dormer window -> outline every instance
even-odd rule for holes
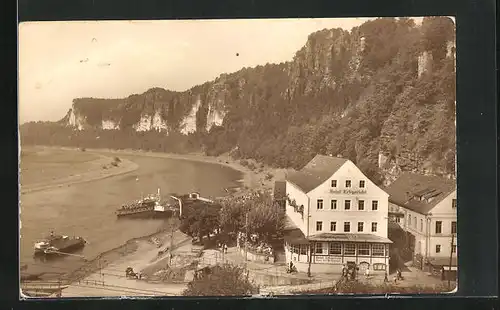
[[[360,180],[359,183],[359,188],[365,188],[365,181],[364,180]]]
[[[452,199],[452,209],[456,209],[457,208],[456,199]]]
[[[351,180],[346,180],[345,182],[345,186],[346,188],[350,188],[351,186]]]
[[[331,186],[332,188],[336,188],[337,186],[337,180],[331,180]]]

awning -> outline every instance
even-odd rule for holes
[[[440,257],[438,258],[429,258],[428,260],[429,264],[430,264],[436,267],[443,266],[443,267],[445,266],[449,267],[450,263],[450,258],[446,257]],[[451,261],[451,265],[453,266],[457,266],[457,257],[453,257]]]
[[[286,216],[285,219],[284,225],[284,229],[285,231],[298,229],[297,225],[289,218],[291,217]]]
[[[308,239],[311,241],[323,241],[352,242],[356,242],[377,243],[394,243],[390,239],[382,237],[372,234],[355,234],[333,233],[323,233],[311,236]]]
[[[285,242],[292,244],[307,244],[310,242],[309,241],[305,236],[300,229],[296,228],[295,229],[285,230],[284,233],[284,238]]]

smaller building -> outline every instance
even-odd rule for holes
[[[407,233],[407,244],[413,253],[414,261],[419,267],[427,267],[431,272],[443,273],[443,269],[450,269],[450,257],[451,259],[452,271],[457,269],[457,213],[456,190],[456,180],[434,176],[428,176],[410,173],[404,173],[384,190],[389,193],[389,210],[395,213],[404,215],[395,221]]]

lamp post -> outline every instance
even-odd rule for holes
[[[310,242],[309,245],[309,256],[308,271],[307,273],[308,277],[311,277],[311,266],[312,262],[313,248],[313,243]]]
[[[248,236],[248,213],[246,213],[245,216],[245,228],[246,232],[244,241],[245,243],[245,270],[247,270],[247,248],[248,240],[247,242]]]
[[[450,277],[452,265],[453,252],[454,242],[455,234],[452,233],[450,255],[448,275],[448,289],[451,289],[451,275]]]

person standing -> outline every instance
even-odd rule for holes
[[[369,279],[370,275],[370,270],[368,267],[365,271],[365,275],[367,280]]]

